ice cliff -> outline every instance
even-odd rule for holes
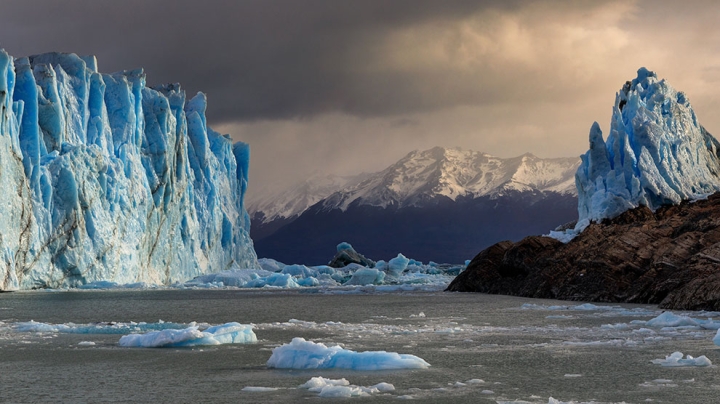
[[[599,124],[594,123],[590,131],[590,150],[581,157],[582,161],[576,173],[576,184],[578,192],[579,227],[604,218],[612,218],[629,209],[644,205],[654,210],[662,205],[677,204],[683,200],[698,198],[720,190],[720,144],[698,122],[695,114],[684,93],[676,91],[663,80],[659,80],[654,72],[640,68],[635,79],[628,81],[616,96],[610,128],[610,133],[604,142]]]
[[[149,89],[142,69],[111,74],[98,73],[96,58],[54,53],[15,59],[0,49],[0,257],[0,290],[52,287],[72,287],[99,280],[169,284],[229,268],[234,263],[246,268],[259,268],[248,230],[250,221],[243,204],[248,177],[249,148],[211,130],[205,121],[206,97],[200,93],[188,101],[177,83]]]

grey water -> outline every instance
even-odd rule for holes
[[[650,330],[629,321],[650,319],[662,312],[654,306],[623,305],[613,310],[552,310],[546,306],[576,303],[476,294],[425,292],[343,294],[322,292],[221,290],[153,290],[145,291],[101,291],[19,292],[0,295],[0,403],[209,402],[216,403],[335,402],[298,387],[315,376],[347,380],[354,385],[369,386],[382,382],[394,384],[396,391],[349,399],[364,402],[394,402],[403,397],[419,402],[484,403],[548,403],[550,396],[562,402],[631,403],[720,403],[720,373],[717,367],[666,368],[649,362],[678,351],[695,356],[704,355],[720,365],[720,351],[711,341],[716,332],[687,328]],[[117,345],[120,335],[43,333],[19,333],[11,324],[33,320],[52,324],[108,322],[200,322],[219,324],[232,321],[255,324],[257,344],[183,348],[124,348]],[[294,336],[360,351],[381,350],[417,355],[431,364],[429,369],[370,372],[346,370],[278,370],[265,367],[272,348],[289,342]],[[268,392],[242,391],[247,386],[279,388]],[[609,328],[602,325],[620,323],[628,326]],[[82,341],[95,342],[93,346],[77,345]],[[474,378],[483,382],[465,383]]]

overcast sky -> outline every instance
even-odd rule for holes
[[[213,128],[252,145],[250,193],[259,193],[317,173],[353,174],[383,169],[410,151],[438,146],[460,147],[508,157],[530,152],[542,157],[578,156],[588,148],[588,131],[594,120],[607,130],[616,91],[644,65],[676,88],[686,92],[702,124],[712,133],[720,134],[720,23],[720,1],[570,1],[356,0],[348,1],[262,0],[254,1],[186,0],[60,1],[0,0],[0,46],[16,57],[52,51],[97,55],[101,72],[145,67],[149,85],[179,81],[191,96],[200,90],[209,95],[208,117]]]

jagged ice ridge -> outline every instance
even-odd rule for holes
[[[654,72],[640,68],[635,79],[626,83],[621,91],[617,93],[608,138],[604,141],[599,125],[595,121],[590,131],[590,150],[581,156],[582,162],[576,173],[576,183],[578,194],[579,227],[585,226],[590,222],[614,217],[630,209],[643,205],[655,210],[662,205],[677,204],[684,200],[695,199],[720,190],[720,143],[701,126],[685,94],[674,89],[664,80],[659,80]]]
[[[227,269],[234,263],[246,268],[259,268],[248,230],[250,222],[243,203],[248,178],[249,146],[212,131],[205,120],[206,98],[201,92],[188,102],[178,83],[148,89],[143,69],[107,74],[98,73],[96,58],[54,53],[15,59],[0,49],[0,188],[0,236],[0,290],[72,287],[95,281],[140,282],[168,284]]]

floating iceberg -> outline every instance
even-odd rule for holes
[[[698,320],[691,318],[687,316],[677,315],[669,311],[666,311],[658,316],[646,322],[646,325],[652,327],[671,327],[694,326],[699,326]]]
[[[215,132],[207,126],[205,114],[207,99],[201,92],[189,101],[178,83],[148,89],[143,69],[101,75],[95,57],[53,53],[15,59],[0,49],[0,186],[5,192],[0,193],[0,235],[0,290],[75,287],[99,281],[129,284],[167,285],[229,268],[233,263],[245,268],[259,268],[248,232],[250,221],[243,202],[248,180],[249,148]]]
[[[320,377],[312,377],[309,381],[299,386],[299,388],[306,389],[310,391],[319,393],[319,397],[332,398],[344,398],[368,396],[378,393],[395,391],[395,387],[391,384],[387,383],[381,383],[368,387],[351,385],[346,379],[331,379]]]
[[[667,311],[654,318],[643,323],[644,325],[652,327],[692,328],[701,328],[709,330],[715,330],[720,329],[720,322],[709,318],[705,319],[695,318],[683,315],[677,315],[669,311]],[[706,311],[705,315],[716,315],[719,313],[707,313]],[[633,323],[641,323],[643,322],[636,321]]]
[[[651,360],[651,363],[660,365],[664,367],[705,367],[710,366],[713,364],[705,355],[695,358],[689,355],[683,360],[683,353],[679,352],[675,352],[663,359],[659,359]]]
[[[256,336],[252,330],[252,326],[233,322],[210,327],[201,332],[198,326],[193,326],[180,330],[172,329],[168,329],[160,331],[154,331],[143,334],[134,334],[126,335],[120,338],[119,345],[125,347],[182,347],[210,345],[250,343],[258,342]]]
[[[267,367],[294,369],[324,369],[337,368],[357,370],[381,370],[426,368],[431,366],[422,359],[413,355],[381,351],[373,351],[357,352],[344,349],[339,346],[328,347],[321,343],[316,343],[300,338],[293,338],[292,342],[273,349],[272,354],[267,363]]]
[[[590,148],[581,158],[582,162],[576,173],[579,219],[575,228],[564,232],[551,232],[550,236],[566,242],[584,229],[590,222],[615,217],[628,210],[642,205],[654,210],[663,205],[677,204],[684,200],[701,199],[720,190],[720,143],[701,126],[685,94],[674,89],[663,80],[659,80],[654,72],[640,68],[635,79],[627,82],[616,96],[608,138],[603,140],[602,131],[596,121],[589,132]]]

